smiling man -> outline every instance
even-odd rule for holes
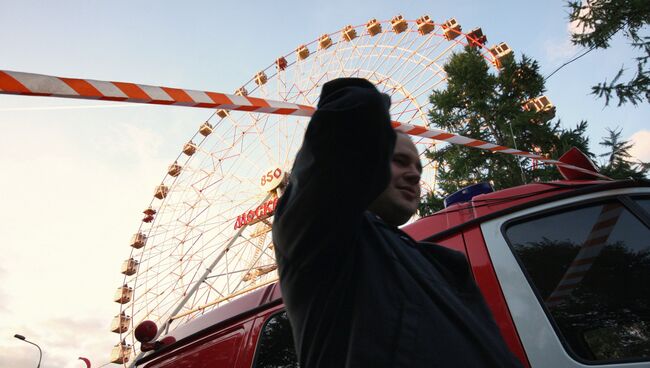
[[[521,367],[507,348],[493,319],[473,279],[463,254],[433,244],[417,243],[397,227],[414,215],[419,205],[421,164],[415,146],[406,134],[396,134],[390,126],[390,98],[364,79],[342,78],[324,84],[317,110],[308,125],[303,144],[296,158],[288,186],[276,209],[273,234],[283,297],[292,327],[301,368],[384,367]]]
[[[390,166],[391,172],[391,177],[384,191],[369,205],[368,210],[377,215],[384,221],[389,224],[396,226],[401,225],[414,215],[418,208],[420,200],[420,178],[422,171],[422,167],[416,147],[408,136],[403,133],[398,133]]]

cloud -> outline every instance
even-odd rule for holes
[[[0,145],[5,153],[0,158],[0,163],[9,180],[0,181],[0,192],[9,194],[3,198],[3,210],[0,214],[2,226],[0,241],[5,261],[0,268],[0,309],[0,336],[7,336],[0,340],[0,367],[34,367],[39,354],[36,348],[12,337],[17,332],[39,344],[44,350],[42,367],[84,367],[78,356],[88,357],[96,367],[108,362],[112,346],[118,342],[118,335],[109,331],[111,319],[119,310],[119,305],[111,301],[114,290],[123,280],[118,267],[129,254],[128,239],[137,228],[144,208],[165,171],[170,158],[161,158],[161,150],[166,145],[159,132],[132,123],[117,123],[103,129],[100,134],[82,136],[77,132],[68,132],[60,126],[39,125],[35,135],[31,126],[19,124],[0,126]]]
[[[593,28],[585,25],[579,21],[571,21],[567,26],[567,30],[572,34],[580,34],[584,33],[587,34],[592,32]],[[579,16],[585,16],[589,14],[591,7],[588,3],[585,5],[584,1],[580,6],[586,6],[579,11]]]
[[[547,58],[552,62],[556,62],[560,60],[564,60],[574,56],[579,49],[577,46],[573,45],[569,38],[562,41],[552,40],[548,40],[544,42],[544,46]]]
[[[0,267],[0,313],[5,314],[9,313],[10,311],[7,306],[7,305],[9,301],[9,297],[5,290],[4,291],[5,284],[4,279],[5,281],[6,270],[1,265]]]
[[[43,351],[43,355],[41,367],[45,368],[52,367],[59,367],[70,368],[85,367],[83,362],[77,358],[83,356],[89,358],[93,366],[97,367],[108,362],[111,346],[115,343],[109,334],[98,334],[97,330],[106,330],[106,323],[99,317],[75,318],[57,317],[43,321],[36,321],[28,326],[23,325],[16,327],[16,331],[1,330],[3,335],[11,336],[18,331],[29,340],[38,344]],[[33,346],[17,339],[13,339],[0,344],[0,367],[22,368],[33,367],[38,359],[38,350]]]
[[[645,162],[650,162],[650,130],[641,130],[634,133],[628,140],[635,145],[633,147],[630,151],[630,153],[635,160],[639,160]]]
[[[50,331],[56,331],[56,333],[50,334],[45,340],[52,349],[57,352],[55,357],[66,361],[66,367],[85,367],[81,360],[77,360],[79,356],[88,357],[91,361],[93,366],[99,366],[107,362],[109,358],[112,345],[116,343],[115,335],[111,335],[108,333],[96,333],[99,331],[108,331],[108,324],[104,317],[90,317],[81,319],[61,318],[55,318],[48,321],[43,326]]]
[[[567,36],[562,40],[549,40],[545,41],[544,46],[547,56],[551,62],[561,61],[574,57],[582,48],[581,46],[577,46],[572,43],[571,38],[571,34],[590,33],[593,29],[588,27],[584,27],[581,22],[574,21],[567,24]],[[589,13],[589,7],[582,9],[580,12],[581,17]]]
[[[52,106],[30,107],[1,108],[0,107],[0,112],[30,111],[40,111],[63,110],[93,109],[119,108],[132,107],[141,107],[145,105],[129,104],[111,104],[109,105],[91,105],[69,106]]]
[[[21,368],[34,367],[39,357],[37,349],[29,344],[20,341],[16,339],[16,341],[6,346],[0,346],[0,366],[5,367]],[[42,368],[51,367],[55,367],[49,362],[46,364],[41,364]]]

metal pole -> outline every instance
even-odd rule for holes
[[[20,340],[24,341],[37,347],[39,351],[39,360],[37,366],[37,368],[40,368],[40,366],[42,358],[42,351],[39,345],[27,340],[24,335],[15,334],[14,337]]]
[[[221,253],[206,270],[199,280],[194,285],[184,298],[170,315],[169,320],[163,325],[159,331],[158,335],[161,334],[163,329],[167,329],[166,333],[167,333],[172,321],[172,317],[176,315],[179,312],[207,278],[214,268],[230,249],[231,247],[247,226],[247,225],[241,227],[233,237]],[[262,205],[271,198],[271,194],[270,192],[261,203]]]

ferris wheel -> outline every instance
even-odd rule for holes
[[[151,320],[165,329],[173,328],[257,288],[276,281],[277,277],[271,233],[275,205],[288,176],[309,119],[299,116],[216,110],[198,129],[171,161],[168,172],[157,187],[140,225],[130,242],[130,254],[122,266],[123,284],[117,289],[114,300],[120,306],[110,329],[120,336],[111,358],[114,363],[129,364],[140,349],[134,337],[134,326],[144,320]],[[487,40],[479,27],[465,34],[454,18],[439,24],[425,16],[413,21],[398,16],[389,21],[371,20],[363,25],[349,26],[296,48],[293,52],[278,58],[235,91],[236,95],[315,106],[322,86],[325,82],[340,77],[364,77],[392,97],[391,115],[393,120],[427,127],[430,91],[445,86],[446,76],[443,66],[454,52],[460,52],[467,44],[482,49],[485,58],[499,68],[499,59],[512,51],[503,43],[489,49],[484,46]],[[430,139],[414,138],[424,165],[422,180],[423,194],[435,190],[436,164],[427,159],[423,152],[436,148]]]

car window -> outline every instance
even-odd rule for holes
[[[558,333],[568,350],[579,359],[591,362],[650,359],[650,230],[616,200],[564,210],[509,224],[505,229],[505,236],[554,324]]]
[[[264,326],[260,334],[259,343],[257,351],[257,355],[254,368],[299,368],[290,324],[286,312],[283,312],[270,317]]]
[[[649,215],[650,213],[650,197],[637,197],[639,198],[634,198],[635,202],[641,206]]]

